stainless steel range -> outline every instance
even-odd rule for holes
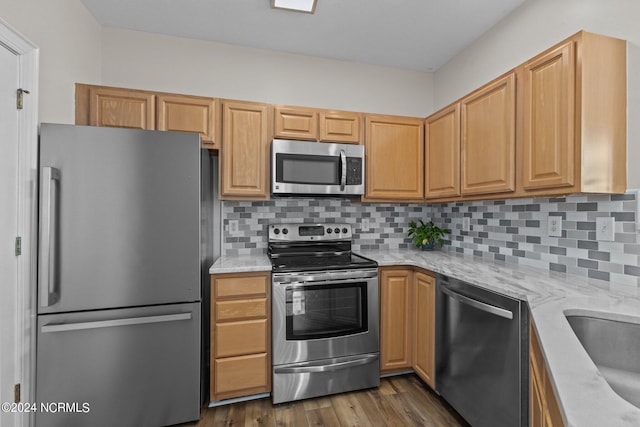
[[[269,226],[269,244],[268,253],[272,263],[273,389],[273,404],[359,389],[379,386],[379,335],[377,263],[353,253],[351,249],[352,232],[350,224],[277,224]]]

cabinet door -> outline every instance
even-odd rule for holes
[[[365,199],[403,199],[412,200],[424,198],[424,127],[421,119],[387,116],[375,116],[371,115],[366,117],[366,135],[365,139],[366,169]]]
[[[461,194],[482,194],[515,191],[515,73],[511,73],[479,90],[461,101]]]
[[[268,200],[269,196],[269,183],[268,179],[269,163],[268,149],[269,145],[269,106],[265,104],[242,102],[224,102],[223,107],[223,144],[221,148],[222,165],[221,170],[221,199],[230,199]]]
[[[429,385],[435,389],[435,357],[434,353],[435,349],[435,289],[436,283],[434,278],[417,270],[414,274],[414,297],[413,295],[415,321],[414,326],[414,337],[413,366],[416,373]]]
[[[157,130],[193,132],[198,132],[201,136],[202,142],[209,143],[209,148],[218,148],[219,142],[215,136],[216,101],[211,98],[186,96],[180,95],[158,95],[157,99],[158,107],[158,113]]]
[[[275,123],[275,136],[278,138],[293,139],[314,140],[318,140],[318,115],[317,110],[301,108],[292,108],[277,106],[274,111]]]
[[[460,111],[459,102],[444,109],[430,117],[426,119],[425,160],[426,169],[425,176],[426,198],[440,198],[460,195]]]
[[[542,427],[544,422],[544,417],[543,400],[541,392],[541,387],[542,385],[532,362],[530,364],[530,385],[529,389],[530,415],[530,427]]]
[[[575,108],[575,52],[574,41],[570,41],[549,52],[537,57],[524,65],[522,71],[523,86],[522,119],[522,173],[524,190],[533,189],[574,186],[575,137],[574,130]]]
[[[155,129],[155,95],[148,92],[105,87],[90,87],[89,92],[89,124],[93,126],[98,126],[117,127],[139,129]]]
[[[362,120],[361,115],[357,113],[337,112],[320,112],[319,117],[320,141],[360,144]]]
[[[411,343],[412,339],[412,291],[412,269],[381,269],[380,274],[380,328],[381,332],[380,349],[380,368],[382,373],[411,369],[412,365]]]

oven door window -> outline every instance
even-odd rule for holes
[[[305,184],[330,185],[340,185],[340,168],[339,157],[335,156],[289,154],[278,153],[276,156],[276,179],[278,183]]]
[[[337,337],[364,332],[368,330],[367,315],[367,286],[366,282],[317,286],[303,286],[287,287],[286,292],[286,340],[305,340]]]

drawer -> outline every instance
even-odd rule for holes
[[[220,323],[215,326],[215,357],[226,357],[246,354],[267,352],[268,346],[267,339],[268,335],[266,319],[227,323]]]
[[[237,392],[237,395],[244,395],[249,389],[253,393],[264,392],[268,391],[270,371],[268,368],[267,354],[263,353],[214,360],[215,366],[214,387],[216,395],[227,393],[224,398],[229,398],[228,393]]]
[[[227,300],[215,301],[215,321],[219,322],[249,319],[260,318],[267,318],[267,298],[258,298],[257,299]]]
[[[266,297],[269,284],[270,273],[256,275],[222,275],[220,276],[212,275],[211,279],[213,295],[215,299],[224,298],[242,297],[253,296],[259,296]]]

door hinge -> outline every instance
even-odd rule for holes
[[[19,403],[21,400],[21,388],[20,384],[15,384],[14,387],[14,403]]]
[[[16,106],[19,110],[23,109],[23,94],[27,94],[31,93],[27,90],[20,88],[18,88],[17,91],[17,102]]]
[[[21,255],[21,251],[22,247],[21,242],[21,238],[19,235],[15,240],[15,256],[17,256]]]

